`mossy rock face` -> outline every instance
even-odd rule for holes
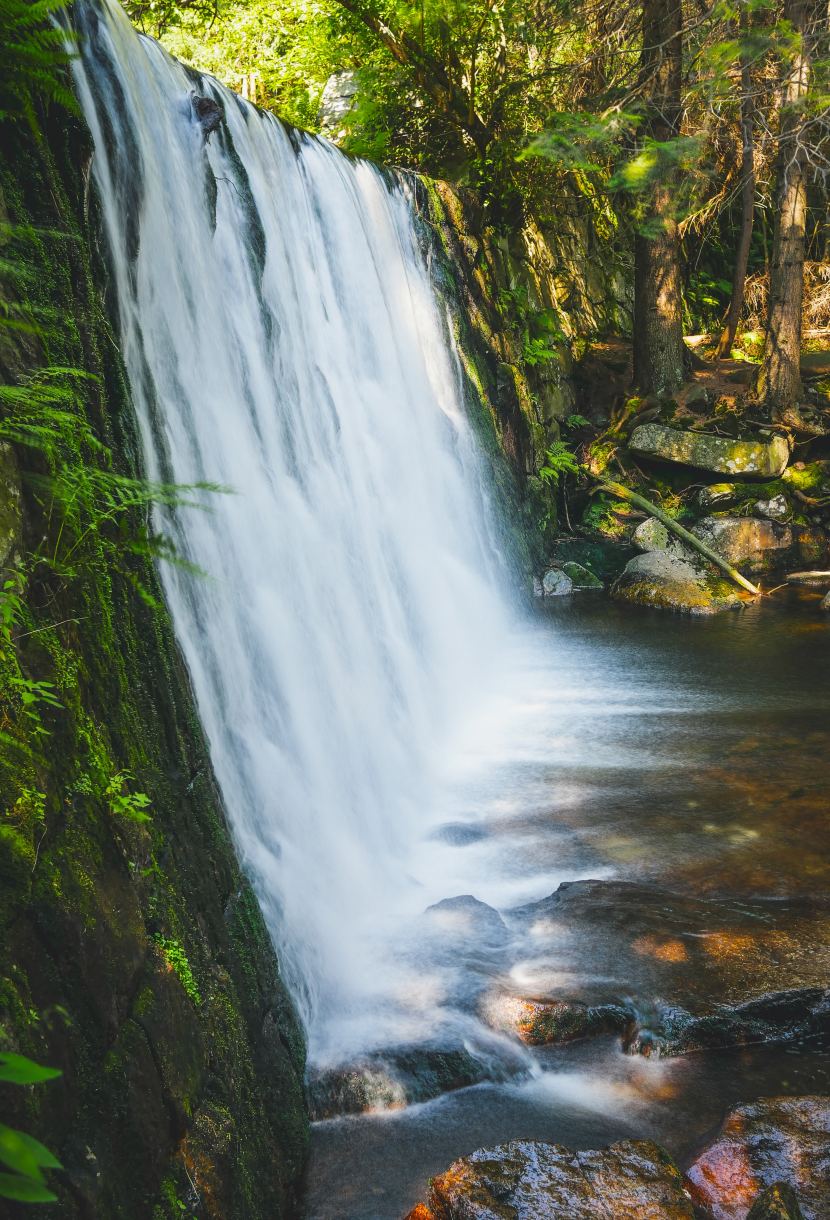
[[[613,587],[612,596],[616,599],[654,608],[673,610],[696,615],[710,615],[723,610],[739,608],[741,602],[730,582],[700,571],[669,551],[653,550],[633,558]]]
[[[768,480],[780,477],[789,459],[789,446],[783,437],[773,437],[769,443],[751,440],[735,440],[718,436],[681,431],[655,424],[646,424],[635,429],[630,440],[630,449],[638,455],[749,479]]]
[[[562,569],[570,579],[575,589],[601,589],[604,585],[592,572],[578,563],[571,561],[562,564]]]
[[[59,1201],[48,1208],[55,1220],[175,1220],[185,1211],[203,1219],[276,1220],[289,1209],[309,1143],[303,1095],[304,1041],[258,904],[236,858],[183,664],[152,562],[128,553],[116,569],[101,550],[89,550],[79,580],[30,579],[25,594],[26,627],[14,650],[2,649],[0,675],[7,719],[0,748],[0,1046],[61,1069],[64,1075],[34,1089],[2,1089],[0,1121],[29,1133],[55,1152],[66,1171],[50,1177]],[[137,429],[112,322],[102,311],[108,280],[97,254],[97,198],[81,172],[91,156],[91,138],[82,123],[54,109],[45,122],[46,143],[39,150],[23,130],[6,123],[0,158],[0,212],[16,227],[3,252],[26,267],[25,287],[34,316],[48,318],[50,361],[93,375],[79,381],[78,408],[113,455],[118,473],[136,477]],[[0,565],[39,545],[45,533],[43,511],[27,482],[33,455],[22,449],[0,449]],[[43,710],[44,735],[34,748],[14,699],[14,680],[52,682],[59,706]],[[0,380],[17,383],[43,356],[31,337],[22,332],[0,346]],[[141,826],[117,814],[105,795],[112,776],[130,772],[130,791],[147,793],[150,820]]]

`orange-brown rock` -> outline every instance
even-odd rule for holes
[[[483,1149],[455,1162],[446,1173],[432,1180],[429,1208],[412,1211],[407,1220],[601,1220],[624,1216],[628,1220],[693,1220],[694,1212],[680,1173],[668,1153],[652,1141],[620,1141],[601,1151],[573,1151],[563,1146],[529,1141],[512,1141],[492,1149]]]
[[[687,1182],[696,1206],[713,1220],[745,1220],[758,1195],[774,1184],[785,1183],[794,1192],[806,1220],[824,1220],[830,1201],[830,1097],[814,1097],[765,1099],[731,1110],[709,1145],[688,1170]]]
[[[434,1214],[424,1203],[419,1203],[407,1214],[404,1220],[437,1220]]]

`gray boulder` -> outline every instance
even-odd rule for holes
[[[786,499],[781,493],[767,500],[760,500],[755,503],[754,508],[756,515],[773,520],[783,520],[790,515]]]
[[[830,612],[830,592],[828,592],[822,600],[820,606],[822,610]]]
[[[573,581],[562,569],[552,568],[545,571],[542,581],[543,595],[547,597],[560,596],[570,594],[573,590]]]
[[[632,544],[639,550],[646,553],[658,550],[665,550],[697,568],[706,566],[706,560],[701,554],[685,544],[682,540],[668,530],[664,524],[655,518],[649,517],[639,525],[632,535]]]
[[[612,596],[616,599],[656,608],[674,610],[696,615],[710,615],[722,610],[738,608],[741,602],[731,583],[725,579],[700,570],[688,562],[667,550],[653,550],[637,556],[629,562],[625,570],[612,589]]]
[[[651,423],[635,428],[629,444],[632,452],[643,456],[736,476],[765,481],[780,477],[787,465],[789,458],[789,445],[783,437],[773,436],[768,443],[754,440],[738,440],[701,433],[685,432]]]

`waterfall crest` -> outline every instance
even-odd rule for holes
[[[165,565],[164,585],[237,844],[274,936],[282,967],[319,1060],[351,1051],[393,1017],[397,1036],[420,1034],[409,966],[395,948],[396,934],[432,900],[428,877],[411,875],[412,848],[432,820],[446,740],[475,704],[509,633],[510,607],[483,461],[463,410],[457,364],[421,251],[407,183],[351,160],[324,142],[287,129],[211,79],[186,70],[152,40],[138,36],[113,0],[91,0],[75,9],[84,47],[76,68],[78,91],[95,140],[94,177],[102,204],[111,289],[134,398],[147,477],[188,484],[207,479],[234,489],[212,501],[210,512],[184,511],[160,522],[185,558],[208,572],[205,579]],[[224,111],[224,120],[208,141],[194,99],[207,96]]]

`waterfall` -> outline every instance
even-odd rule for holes
[[[457,726],[468,723],[505,654],[512,610],[484,462],[465,414],[459,372],[443,308],[432,289],[407,181],[350,159],[325,142],[287,128],[213,80],[183,68],[154,41],[137,35],[114,0],[92,0],[75,8],[84,51],[75,68],[78,92],[96,144],[92,172],[102,206],[109,288],[138,418],[145,474],[165,482],[223,484],[232,492],[209,497],[209,511],[178,510],[157,522],[204,576],[163,564],[162,579],[237,845],[274,937],[283,970],[319,1061],[352,1051],[376,1037],[420,1037],[428,987],[401,949],[413,921],[435,897],[424,835],[440,816],[442,770]],[[207,140],[197,98],[217,102],[225,119]]]

